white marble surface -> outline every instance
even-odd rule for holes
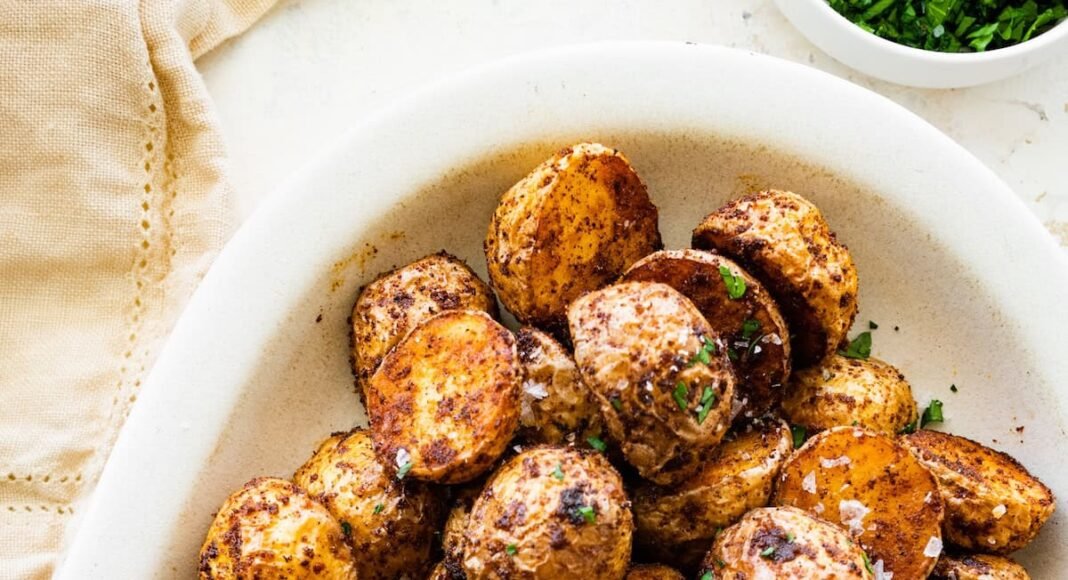
[[[238,213],[244,219],[275,185],[367,114],[416,87],[477,64],[524,51],[572,43],[611,40],[681,40],[733,46],[809,64],[886,95],[920,115],[962,144],[999,174],[1068,250],[1068,54],[1015,78],[969,90],[921,90],[891,85],[854,72],[826,56],[794,30],[769,0],[288,0],[282,2],[249,32],[201,59],[198,63],[218,107],[224,134],[229,146]]]

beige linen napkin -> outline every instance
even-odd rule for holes
[[[224,153],[206,90],[192,60],[252,23],[274,0],[0,0],[0,578],[49,576],[62,549],[65,529],[75,518],[79,500],[91,491],[118,431],[178,313],[231,229]]]

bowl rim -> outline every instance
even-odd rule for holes
[[[816,13],[822,18],[856,41],[867,43],[894,57],[920,60],[938,64],[987,63],[1013,59],[1042,49],[1057,42],[1068,35],[1068,17],[1047,31],[1026,41],[1010,46],[982,52],[960,52],[954,53],[929,50],[907,46],[866,31],[832,8],[826,0],[777,0],[777,2],[794,2],[803,1],[815,6]]]

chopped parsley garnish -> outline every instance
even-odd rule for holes
[[[788,543],[790,543],[794,542],[795,536],[792,532],[788,532],[786,535],[786,539]]]
[[[862,551],[863,560],[865,565],[866,570],[871,574],[874,574],[874,570],[872,564],[868,555],[866,551]]]
[[[562,470],[562,466],[559,462],[555,468],[552,475],[558,480],[562,481],[564,478],[564,474]]]
[[[770,546],[760,552],[760,556],[767,559],[772,557],[776,550],[776,547]]]
[[[872,340],[870,331],[866,331],[861,333],[849,343],[847,349],[843,351],[839,350],[839,354],[848,358],[865,360],[870,357],[872,348]]]
[[[742,338],[747,340],[753,336],[761,327],[760,321],[753,319],[748,319],[743,322],[742,331]]]
[[[793,445],[795,449],[800,448],[805,442],[807,434],[807,429],[803,426],[795,425],[791,425],[791,433],[793,441]]]
[[[343,533],[346,537],[351,537],[352,527],[350,523],[346,521],[341,521],[341,525]]]
[[[728,358],[732,361],[736,361],[740,358],[738,354],[733,348],[729,347],[728,347],[727,351],[728,355]]]
[[[943,403],[937,399],[933,399],[923,413],[921,418],[920,427],[924,427],[928,424],[933,423],[940,423],[944,421],[943,412]]]
[[[606,444],[603,440],[598,437],[594,436],[587,437],[587,441],[591,447],[600,452],[604,452],[607,448]]]
[[[956,393],[957,393],[959,389],[958,388],[955,384],[951,384],[950,388],[951,392]]]
[[[403,479],[407,475],[411,469],[413,465],[411,461],[409,461],[400,466],[395,477],[399,480]]]
[[[696,409],[697,415],[697,420],[699,425],[703,423],[715,402],[716,397],[714,390],[710,387],[706,386],[702,394],[699,405]]]
[[[673,392],[673,398],[681,410],[685,411],[687,407],[688,403],[687,399],[689,392],[688,388],[684,382],[678,382]]]
[[[617,396],[613,396],[610,398],[610,402],[613,408],[618,411],[622,409],[622,404],[621,399]]]
[[[917,427],[917,421],[913,420],[904,426],[900,432],[900,434],[910,434],[915,432]]]
[[[384,505],[383,503],[379,503],[375,505],[373,510],[373,514],[376,515],[380,514],[384,509]]]
[[[726,562],[720,558],[716,558],[715,563],[717,567],[722,568],[726,566]]]
[[[715,343],[710,340],[706,337],[701,337],[702,345],[700,349],[696,352],[694,356],[690,361],[689,366],[693,366],[699,362],[708,365],[711,363],[711,355],[716,353],[718,349]]]
[[[725,284],[729,298],[733,300],[739,299],[745,294],[747,287],[744,278],[733,272],[725,265],[719,265],[719,272]]]
[[[869,329],[874,330],[879,328],[878,324],[876,322],[869,320],[869,324],[868,322]]]
[[[596,516],[594,508],[591,506],[581,506],[577,508],[577,512],[585,519],[588,524],[592,524],[595,523]]]
[[[516,555],[518,550],[516,545],[514,544],[508,544],[505,549],[506,553],[510,556],[512,556]]]
[[[714,576],[712,571],[710,570],[706,570],[702,575],[699,580],[714,580]]]

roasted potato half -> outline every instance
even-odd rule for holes
[[[455,564],[446,561],[442,561],[435,565],[427,579],[430,580],[466,580],[466,575],[462,569]]]
[[[658,564],[640,564],[631,567],[626,576],[626,580],[686,580],[681,573],[670,567]]]
[[[215,516],[200,551],[199,577],[203,579],[230,578],[320,578],[353,580],[357,578],[352,551],[344,536],[342,526],[324,506],[314,500],[303,490],[285,480],[264,477],[252,480],[228,498]]]
[[[484,487],[483,482],[475,481],[460,487],[453,487],[454,496],[452,506],[448,514],[442,533],[442,541],[441,545],[445,564],[449,565],[451,569],[462,570],[465,538],[470,513],[474,503]]]
[[[964,549],[1006,554],[1022,548],[1032,541],[1055,510],[1055,499],[1049,488],[1031,474],[1012,457],[960,436],[928,430],[920,430],[902,438],[902,442],[936,477],[946,508],[945,532],[948,541]]]
[[[953,555],[943,554],[928,579],[935,580],[1031,580],[1024,567],[1007,557],[985,554]]]
[[[399,481],[377,461],[369,431],[359,429],[346,433],[333,434],[294,475],[294,482],[323,504],[342,525],[357,557],[355,562],[359,578],[391,580],[405,574],[423,574],[429,565],[436,531],[443,515],[442,499],[438,491],[418,481]]]
[[[516,431],[519,417],[521,372],[514,337],[508,330],[482,311],[446,311],[429,318],[414,328],[385,358],[366,388],[367,409],[378,458],[399,476],[444,483],[458,483],[470,480],[488,470],[503,452]]]
[[[377,369],[386,353],[420,322],[441,311],[462,309],[486,311],[496,318],[498,313],[496,300],[488,286],[461,260],[445,252],[439,252],[382,275],[361,289],[351,314],[352,332],[352,361],[360,392]]]
[[[734,523],[750,510],[767,505],[780,470],[793,449],[791,430],[782,420],[768,418],[739,433],[732,439],[728,436],[696,474],[679,485],[671,488],[646,485],[637,488],[633,495],[637,543],[653,548],[667,548],[676,559],[695,552],[684,548],[683,544],[698,544],[702,555],[712,541],[716,531]],[[689,568],[699,563],[701,555],[694,562],[671,561],[683,568]]]
[[[867,570],[863,552],[844,531],[801,510],[789,507],[753,509],[737,523],[719,534],[703,563],[698,578],[753,579],[775,578],[804,579],[869,579],[873,577]]]
[[[849,358],[836,354],[824,360],[820,365],[794,373],[782,405],[783,412],[792,424],[804,426],[812,433],[836,426],[857,426],[890,436],[898,434],[909,424],[915,425],[918,418],[917,407],[909,384],[902,373],[892,365],[873,358],[862,360]]]
[[[689,298],[727,345],[728,355],[732,360],[738,381],[735,397],[741,405],[741,415],[750,418],[764,414],[782,399],[785,384],[790,373],[790,333],[777,305],[762,284],[729,259],[704,251],[686,249],[659,251],[638,261],[623,275],[623,280],[657,282],[669,285]],[[745,290],[739,294],[737,280],[741,280]]]
[[[755,277],[761,280],[781,308],[793,335],[791,345],[795,364],[799,369],[817,363],[833,353],[845,338],[857,312],[858,277],[853,261],[846,247],[839,242],[818,209],[800,195],[785,191],[770,190],[749,195],[732,201],[711,214],[694,230],[692,242],[695,248],[713,250],[737,261]]]
[[[568,312],[575,357],[584,381],[597,398],[610,437],[621,443],[625,458],[643,477],[663,485],[678,484],[699,470],[701,457],[721,440],[728,425],[735,380],[724,344],[690,300],[666,284],[647,282],[622,282],[585,295],[572,303]]]
[[[874,564],[898,578],[925,578],[935,564],[942,547],[941,525],[943,520],[943,506],[934,477],[918,460],[892,438],[859,428],[835,427],[817,434],[791,456],[783,468],[774,501],[776,505],[799,507],[843,527],[864,547]]]
[[[523,372],[520,431],[524,439],[533,443],[558,444],[572,442],[577,438],[582,441],[601,432],[601,419],[596,399],[582,381],[579,371],[567,350],[550,335],[530,327],[523,327],[516,334],[518,353]]]
[[[491,221],[484,246],[491,282],[507,309],[521,322],[549,330],[559,335],[566,331],[566,309],[570,302],[585,292],[597,289],[615,280],[631,264],[662,246],[658,226],[658,213],[648,196],[645,186],[622,153],[598,144],[582,143],[562,150],[542,164],[503,195]]]
[[[464,567],[469,579],[502,578],[550,578],[623,579],[630,561],[633,526],[631,510],[620,476],[602,454],[570,447],[536,447],[524,451],[507,461],[491,478],[471,510],[466,536]]]

